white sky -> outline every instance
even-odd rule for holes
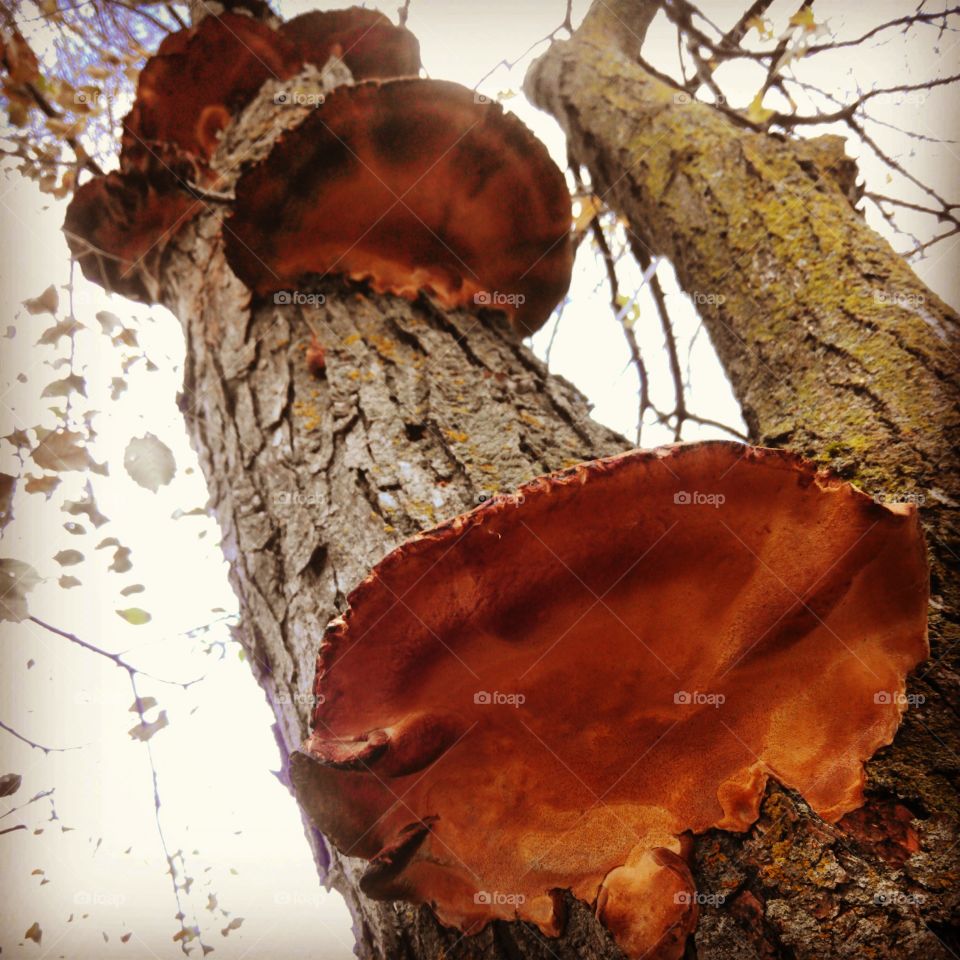
[[[164,678],[205,680],[186,691],[141,679],[140,695],[156,697],[171,723],[151,740],[159,774],[162,822],[171,853],[182,848],[194,887],[184,901],[188,924],[198,921],[219,959],[352,957],[350,922],[339,896],[319,890],[294,803],[270,771],[279,766],[270,710],[229,636],[223,616],[236,612],[213,520],[204,516],[175,516],[206,504],[206,491],[174,400],[182,374],[182,339],[174,317],[107,295],[78,276],[75,287],[75,315],[91,329],[77,337],[77,368],[87,378],[89,398],[78,409],[97,410],[94,458],[110,463],[110,477],[92,477],[99,508],[111,521],[99,529],[58,509],[63,497],[80,498],[83,482],[69,474],[48,503],[42,495],[17,495],[14,523],[4,533],[0,554],[29,562],[47,579],[31,594],[31,612],[104,648],[123,651],[139,667]],[[0,836],[5,903],[0,922],[0,947],[11,957],[175,957],[175,906],[157,835],[147,750],[126,734],[136,722],[126,673],[32,625],[4,626],[0,657],[0,719],[41,744],[83,748],[45,756],[0,731],[0,771],[24,776],[19,794],[0,801],[0,815],[52,786],[59,820],[52,822],[46,798],[0,821],[0,829],[22,822],[30,828]],[[45,384],[67,372],[49,368],[58,353],[33,344],[52,319],[26,316],[19,302],[69,278],[67,249],[59,231],[64,208],[14,176],[0,179],[0,303],[17,336],[2,341],[5,367],[0,398],[0,433],[56,420],[39,394]],[[413,0],[409,26],[419,35],[427,74],[472,86],[503,58],[513,60],[562,20],[562,0],[515,0],[481,4],[459,0]],[[620,331],[610,319],[606,282],[585,243],[551,357],[553,369],[575,382],[594,401],[597,418],[632,436],[637,388]],[[907,41],[892,31],[873,50],[819,58],[816,80],[848,98],[860,84],[918,81],[938,69],[923,28]],[[693,411],[739,426],[738,409],[703,333],[690,350]],[[127,440],[150,431],[174,450],[178,470],[173,482],[154,494],[135,485],[121,468]],[[889,98],[878,115],[922,133],[957,138],[950,92],[936,91],[927,98]],[[956,184],[956,145],[910,144],[892,130],[879,134],[917,175],[949,194]],[[489,95],[518,94],[505,101],[545,142],[563,167],[563,141],[556,123],[527,104],[519,89],[530,56],[513,70],[499,68],[480,88]],[[94,314],[106,308],[134,328],[155,372],[135,362],[120,400],[109,399],[109,380],[119,374],[117,353],[99,332]],[[816,3],[817,16],[848,35],[912,10],[913,3]],[[658,326],[649,298],[643,293],[638,334],[650,364],[655,398],[663,409],[673,406]],[[938,245],[916,269],[945,299],[957,303],[956,239]],[[699,324],[692,304],[676,290],[668,264],[659,266],[684,358]],[[738,106],[749,102],[760,81],[751,69],[730,70],[726,82]],[[644,52],[664,69],[673,70],[675,49],[658,23]],[[114,551],[94,546],[112,535],[132,550],[133,570],[122,575],[106,570]],[[916,200],[901,184],[885,185],[885,171],[851,143],[870,185]],[[51,555],[70,547],[86,554],[83,564],[61,571]],[[152,622],[133,628],[115,612],[133,605],[150,611]],[[940,41],[940,73],[955,72],[956,50],[949,35]],[[716,2],[705,7],[725,27],[742,5]],[[21,472],[7,444],[1,445],[0,471]],[[664,427],[645,427],[646,446],[671,440]],[[772,9],[780,29],[796,4],[777,2]],[[56,583],[60,573],[75,574],[84,585],[64,591]],[[40,947],[22,937],[35,920],[44,930]],[[639,272],[624,263],[623,288],[632,294]],[[281,10],[289,18],[313,5],[289,2]],[[71,519],[83,523],[87,532],[72,536],[62,525]],[[550,323],[533,341],[542,354],[552,330]],[[686,439],[724,435],[690,426]],[[245,917],[242,928],[220,935],[231,917]],[[124,599],[121,588],[144,583],[146,591]],[[221,910],[205,909],[210,892],[217,893]]]

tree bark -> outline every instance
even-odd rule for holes
[[[957,452],[960,435],[957,316],[927,288],[850,205],[850,168],[837,137],[801,142],[744,129],[706,105],[674,101],[675,90],[640,67],[637,54],[657,4],[611,0],[595,5],[571,41],[555,43],[531,69],[525,85],[529,98],[556,117],[567,134],[571,156],[590,171],[595,193],[628,221],[633,250],[642,261],[655,254],[671,259],[682,288],[693,297],[740,402],[754,442],[787,447],[819,461],[880,498],[920,501],[932,562],[931,659],[917,670],[908,691],[921,701],[908,710],[896,741],[868,764],[868,804],[833,828],[817,819],[797,796],[774,786],[768,793],[759,822],[745,837],[714,831],[697,839],[696,874],[700,891],[726,898],[702,912],[694,949],[703,960],[848,957],[945,958],[959,951],[960,803],[957,792],[960,740],[957,723],[958,583],[949,575],[959,556],[955,509],[960,499]]]
[[[344,610],[346,595],[389,550],[417,532],[467,510],[494,492],[509,491],[538,474],[629,448],[627,440],[589,419],[589,405],[570,383],[549,374],[500,317],[441,312],[424,299],[414,303],[388,296],[370,296],[331,282],[312,288],[310,305],[255,303],[224,261],[220,212],[212,206],[178,234],[164,264],[160,285],[164,302],[183,321],[187,342],[184,388],[180,401],[206,477],[242,615],[239,637],[276,715],[275,737],[285,758],[307,734],[316,654],[326,622]],[[495,922],[473,938],[441,927],[427,907],[369,901],[356,885],[365,864],[342,857],[306,825],[319,869],[348,900],[360,957],[419,960],[522,957],[561,960],[604,960],[621,956],[587,905],[569,899],[566,932],[559,940],[548,939],[530,924]],[[223,171],[265,154],[281,127],[270,84],[225,135],[220,160]],[[305,355],[315,332],[326,353],[323,374],[311,372]],[[291,80],[300,89],[321,77]],[[296,120],[286,107],[282,124]]]

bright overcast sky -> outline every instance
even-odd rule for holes
[[[150,674],[182,681],[206,677],[187,691],[142,679],[140,695],[154,697],[171,722],[151,740],[159,776],[162,823],[170,853],[181,851],[193,886],[183,899],[188,924],[199,923],[217,959],[353,957],[349,917],[338,896],[320,891],[295,804],[273,774],[280,761],[270,728],[272,715],[226,627],[236,610],[212,518],[189,513],[206,504],[205,487],[175,402],[182,374],[182,337],[172,315],[106,295],[77,272],[75,314],[91,330],[78,336],[76,358],[89,387],[85,409],[97,410],[94,458],[110,464],[110,475],[93,477],[98,506],[111,520],[99,529],[58,509],[63,497],[80,498],[83,484],[69,473],[48,503],[41,494],[19,495],[0,553],[31,563],[46,579],[31,595],[31,612],[93,643],[118,651]],[[147,750],[126,733],[137,721],[125,672],[31,625],[5,626],[0,655],[0,719],[38,743],[77,749],[45,756],[0,731],[0,771],[23,775],[21,791],[0,803],[0,814],[53,787],[56,816],[47,797],[0,822],[0,828],[22,822],[29,828],[1,836],[4,901],[0,930],[3,957],[177,957],[175,905],[157,833]],[[34,346],[50,316],[27,317],[19,303],[69,279],[68,252],[59,230],[65,209],[14,174],[0,180],[0,299],[17,335],[4,341],[0,433],[56,420],[39,394],[45,384],[63,374],[50,369],[54,349]],[[413,0],[408,26],[419,36],[427,75],[473,86],[502,59],[513,60],[562,21],[563,0],[503,0],[482,4],[460,0]],[[620,331],[611,319],[604,275],[583,243],[567,308],[552,348],[551,367],[577,384],[593,400],[597,418],[632,436],[637,387]],[[816,81],[843,98],[862,85],[917,81],[936,70],[929,31],[905,39],[893,30],[875,49],[820,60]],[[693,411],[742,428],[737,407],[690,302],[677,291],[668,264],[659,266],[684,358],[690,361]],[[131,437],[154,432],[176,454],[177,476],[155,495],[134,484],[122,470],[123,450]],[[525,102],[520,88],[529,57],[512,70],[496,69],[480,88],[520,115],[564,166],[564,144],[557,124]],[[955,144],[908,144],[894,130],[880,135],[914,172],[949,193],[956,177]],[[922,133],[956,138],[956,118],[946,90],[926,98],[883,104],[883,116]],[[109,309],[135,330],[155,372],[140,359],[130,369],[128,390],[114,402],[109,390],[119,362],[93,317]],[[913,9],[914,3],[816,3],[817,16],[848,35]],[[673,406],[660,336],[647,295],[641,293],[639,339],[652,366],[654,398],[663,409]],[[916,269],[949,302],[958,302],[955,240],[940,244]],[[676,47],[656,25],[644,53],[672,71]],[[747,105],[759,83],[751,68],[720,78]],[[122,575],[108,570],[115,548],[95,548],[109,536],[131,549],[132,570]],[[717,2],[704,6],[722,25],[733,22],[743,5]],[[130,627],[115,612],[134,605],[151,612],[150,623]],[[866,154],[860,162],[868,181],[885,189],[886,173]],[[87,559],[63,570],[50,558],[65,549],[78,549]],[[645,427],[644,445],[668,442],[671,434],[660,426]],[[771,11],[781,29],[796,4],[776,2]],[[949,36],[941,44],[942,74],[957,57]],[[21,468],[4,443],[0,470],[17,475]],[[34,920],[44,929],[41,945],[22,939]],[[624,287],[639,288],[639,271],[624,264]],[[533,341],[541,356],[553,331],[552,321]],[[60,574],[75,575],[83,584],[65,591],[57,585]],[[312,6],[291,1],[281,8],[286,18]],[[689,425],[684,438],[724,436]],[[125,598],[119,591],[136,583],[146,590]],[[64,522],[84,522],[85,532],[69,533]],[[229,921],[240,916],[243,924],[223,935]],[[392,17],[397,3],[380,5]]]

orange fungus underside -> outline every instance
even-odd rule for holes
[[[267,79],[286,80],[298,73],[309,62],[321,69],[333,54],[346,62],[354,80],[416,74],[420,69],[419,46],[412,33],[391,23],[383,14],[355,7],[341,10],[311,11],[276,28],[247,16],[228,12],[206,17],[196,26],[168,36],[140,73],[136,104],[124,121],[121,166],[126,170],[159,159],[172,164],[185,157],[195,165],[195,175],[205,180],[210,174],[205,165],[216,149],[220,132],[241,109],[252,100]]]
[[[124,121],[120,166],[127,170],[160,159],[172,163],[181,155],[197,162],[201,171],[216,148],[220,131],[256,94],[267,79],[288,79],[302,68],[302,60],[292,45],[269,26],[244,15],[228,13],[206,17],[195,27],[169,36],[140,73],[136,104]]]
[[[68,207],[63,227],[70,248],[80,265],[84,276],[108,290],[142,302],[156,302],[158,294],[156,287],[157,265],[180,228],[203,210],[205,205],[177,187],[177,178],[162,169],[145,172],[113,173],[93,178],[78,189]]]
[[[235,212],[226,231],[228,259],[239,277],[260,295],[301,285],[312,275],[339,275],[370,282],[375,290],[415,298],[421,290],[431,293],[444,307],[487,307],[504,310],[524,333],[541,327],[566,291],[571,275],[570,200],[563,177],[541,144],[519,120],[453,82],[405,79],[338,87],[298,128],[285,134],[267,159],[242,176],[237,186]]]
[[[567,889],[592,905],[630,957],[678,958],[696,919],[695,893],[681,838],[714,827],[743,832],[755,821],[768,777],[798,791],[821,817],[833,822],[862,803],[865,760],[894,737],[904,706],[905,676],[926,654],[927,567],[915,507],[887,507],[791,454],[730,443],[706,443],[630,453],[551,474],[411,540],[386,557],[350,596],[348,612],[329,626],[318,657],[314,732],[292,760],[292,775],[301,803],[341,852],[371,861],[361,886],[372,896],[433,904],[440,921],[473,932],[494,918],[531,920],[547,933],[559,932],[553,893]]]
[[[313,10],[293,18],[282,25],[279,32],[296,47],[304,61],[323,66],[331,55],[335,55],[345,63],[355,81],[374,78],[385,78],[418,75],[421,66],[418,40],[411,32],[394,24],[383,14],[378,11],[357,7],[335,10]]]

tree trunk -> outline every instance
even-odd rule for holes
[[[945,958],[959,950],[960,806],[957,791],[960,739],[957,722],[958,583],[948,576],[958,554],[955,510],[960,498],[957,452],[960,435],[957,316],[920,282],[903,260],[856,213],[849,200],[851,161],[843,159],[839,137],[799,143],[739,127],[709,106],[674,102],[676,91],[640,67],[635,55],[657,6],[650,2],[613,0],[596,4],[570,42],[555,43],[531,69],[526,84],[529,98],[560,120],[574,160],[590,169],[595,193],[626,219],[637,258],[662,255],[673,261],[682,288],[695,299],[757,443],[788,447],[820,461],[880,498],[920,502],[932,561],[931,659],[919,668],[908,689],[920,702],[908,711],[895,743],[868,764],[868,804],[833,827],[822,823],[797,797],[775,786],[769,791],[758,823],[745,837],[714,831],[697,839],[696,874],[700,891],[726,898],[703,911],[696,937],[696,956],[719,959],[852,957]]]
[[[589,404],[567,381],[551,375],[496,315],[481,319],[463,312],[444,313],[426,302],[359,294],[334,283],[314,287],[326,300],[309,306],[255,304],[225,263],[218,211],[210,209],[178,234],[160,279],[164,302],[183,321],[187,340],[185,380],[181,403],[206,476],[242,614],[240,638],[275,712],[277,740],[285,757],[307,734],[316,655],[325,624],[345,608],[345,596],[391,548],[419,531],[469,509],[494,492],[509,491],[538,474],[627,449],[627,440],[589,419]],[[621,956],[587,906],[571,900],[566,935],[550,941],[529,924],[495,923],[473,938],[440,927],[427,907],[369,901],[356,887],[363,864],[341,857],[308,827],[316,863],[349,902],[361,957],[421,960],[512,957],[599,960]],[[227,133],[225,151],[235,158],[263,154],[278,125],[271,87]],[[314,331],[325,349],[326,371],[311,373],[305,356]]]

